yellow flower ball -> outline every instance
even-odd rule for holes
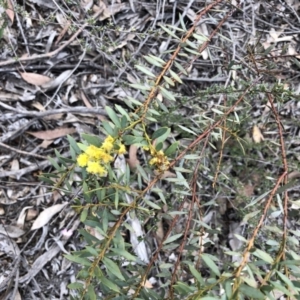
[[[114,158],[110,155],[104,152],[103,152],[100,157],[101,161],[106,164],[107,163],[112,162]]]
[[[119,155],[124,154],[127,152],[125,147],[122,143],[121,145],[120,143],[119,148],[117,152]]]
[[[158,160],[156,157],[155,157],[151,159],[149,163],[151,165],[157,164]]]
[[[99,157],[101,154],[102,150],[99,148],[93,145],[91,145],[86,149],[85,153],[92,159],[99,159]]]
[[[77,162],[80,167],[86,167],[88,163],[89,158],[87,154],[85,153],[80,154],[77,158]]]
[[[86,169],[88,173],[94,174],[104,177],[102,176],[106,176],[107,172],[104,167],[99,164],[99,163],[93,161],[89,161],[87,165],[87,169]]]

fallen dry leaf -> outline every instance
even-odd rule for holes
[[[11,171],[16,171],[20,169],[19,166],[19,161],[16,159],[14,159],[11,163]]]
[[[70,134],[74,134],[72,133],[76,132],[76,129],[71,127],[72,128],[62,127],[64,128],[59,128],[52,130],[43,131],[33,132],[26,132],[31,135],[32,135],[37,138],[45,140],[51,140]]]
[[[53,142],[53,140],[45,140],[38,146],[45,149],[49,147],[48,146],[52,144]]]
[[[11,0],[7,0],[7,6],[6,13],[9,18],[12,24],[14,21],[14,11],[13,6]]]
[[[137,153],[138,147],[135,145],[131,145],[129,149],[129,159],[127,159],[127,162],[131,170],[133,170],[137,167],[136,166],[140,164],[140,162],[137,157]]]
[[[58,77],[51,80],[41,85],[42,89],[46,91],[53,89],[61,85],[62,84],[72,75],[73,71],[74,70],[67,70],[63,72],[58,76]]]
[[[50,82],[51,80],[51,78],[47,76],[39,74],[34,73],[30,73],[24,72],[25,73],[20,72],[21,77],[28,83],[33,85],[40,86],[44,85],[45,84]]]
[[[17,221],[17,225],[18,227],[23,229],[25,222],[25,221],[27,214],[27,210],[31,209],[33,207],[31,206],[26,206],[28,207],[24,207],[21,212],[19,216]]]
[[[32,220],[37,217],[38,213],[37,210],[33,209],[29,209],[26,215],[26,221],[28,221]]]
[[[254,143],[261,143],[259,142],[264,141],[264,138],[259,127],[256,125],[254,125],[252,132],[252,136]]]
[[[143,287],[150,289],[154,287],[153,286],[149,280],[147,280],[143,283]]]
[[[38,102],[33,102],[31,105],[35,108],[39,110],[40,111],[45,111],[45,107],[40,103]]]
[[[176,174],[171,172],[167,170],[168,171],[164,171],[160,178],[162,179],[167,178],[176,178],[177,176]],[[160,174],[160,172],[156,170],[154,170],[154,173],[156,176]]]
[[[31,229],[32,230],[38,229],[42,227],[48,223],[52,217],[63,209],[68,203],[69,202],[65,202],[65,203],[55,205],[48,208],[41,212],[41,213],[38,217],[34,222]]]
[[[18,238],[25,234],[25,231],[16,226],[12,225],[8,225],[2,226],[4,225],[0,224],[0,233],[11,238]]]

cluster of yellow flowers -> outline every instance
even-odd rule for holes
[[[97,147],[93,145],[88,146],[84,153],[80,154],[77,159],[77,162],[80,167],[86,167],[87,172],[93,174],[99,175],[101,177],[107,176],[107,165],[114,160],[114,154],[119,154],[120,155],[126,153],[126,148],[121,142],[117,143],[116,139],[110,136],[108,136],[103,142],[101,147]]]
[[[159,171],[165,171],[168,167],[170,163],[162,150],[158,151],[152,146],[150,148],[150,154],[154,157],[149,161],[150,166],[151,165],[153,165],[158,168]],[[146,149],[144,147],[145,151],[149,149],[147,146]]]

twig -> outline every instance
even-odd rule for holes
[[[107,116],[107,114],[105,110],[100,108],[95,108],[77,107],[73,107],[57,109],[52,110],[43,112],[29,111],[24,111],[16,109],[15,109],[0,102],[0,106],[1,106],[14,112],[14,114],[8,117],[12,120],[15,120],[24,117],[44,118],[45,117],[56,114],[62,114],[66,113],[83,114],[102,115]],[[15,113],[16,113],[18,114],[16,116]],[[6,116],[6,120],[7,118],[8,116]]]
[[[233,285],[233,289],[232,294],[234,294],[237,289],[238,289],[240,276],[242,271],[248,260],[250,253],[250,251],[254,244],[254,241],[257,235],[259,230],[262,226],[270,206],[273,198],[280,185],[284,178],[287,174],[285,171],[278,179],[269,197],[266,201],[263,212],[257,226],[256,226],[250,239],[245,250],[244,251],[242,257],[242,262],[241,262],[239,267],[234,271],[235,280]]]
[[[12,147],[1,142],[0,143],[0,147],[3,147],[12,151],[26,156],[30,156],[42,159],[47,159],[47,157],[32,153],[20,150]]]
[[[39,61],[42,59],[49,58],[56,55],[73,42],[77,37],[86,27],[90,25],[90,22],[86,22],[79,28],[67,42],[55,50],[51,52],[44,54],[33,54],[32,56],[28,57],[16,58],[10,59],[6,61],[0,62],[0,66],[6,66],[12,64],[19,63],[28,62],[36,60]],[[103,10],[99,10],[93,17],[96,21],[101,14],[102,14]]]

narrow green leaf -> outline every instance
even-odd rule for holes
[[[189,40],[186,40],[186,44],[192,48],[197,50],[198,48],[198,46],[193,42]]]
[[[138,90],[145,91],[150,91],[151,89],[151,87],[140,84],[129,84],[129,86]]]
[[[137,144],[142,142],[144,141],[144,137],[140,137],[131,135],[124,135],[123,138],[124,143],[127,145]]]
[[[226,280],[224,285],[225,291],[227,298],[227,299],[231,299],[232,295],[232,280],[228,279],[229,280]]]
[[[120,292],[120,290],[118,286],[116,284],[104,277],[101,277],[100,279],[102,283],[110,289],[118,293]]]
[[[153,109],[149,108],[148,111],[149,112],[152,114],[159,116],[162,115],[160,113]]]
[[[137,163],[136,168],[137,170],[142,177],[143,177],[146,182],[150,181],[149,180],[148,176],[143,168],[138,164]]]
[[[108,227],[108,215],[107,210],[105,207],[102,214],[102,228],[104,233],[107,233]]]
[[[102,120],[102,125],[107,134],[111,136],[114,136],[114,130],[111,126],[109,122],[104,120],[103,122]]]
[[[159,62],[151,57],[149,56],[144,56],[144,57],[148,62],[149,64],[159,67],[163,68],[161,67],[163,67],[163,63]]]
[[[190,265],[189,264],[189,268],[191,273],[195,278],[201,285],[204,285],[204,281],[200,273],[196,270],[194,266]]]
[[[182,84],[183,83],[179,76],[173,71],[170,69],[169,71],[171,76],[172,76],[173,79]]]
[[[255,211],[245,215],[243,218],[243,221],[246,222],[250,219],[256,216],[257,216],[260,211],[261,210],[257,210]]]
[[[168,27],[175,30],[175,31],[184,32],[184,30],[180,28],[173,25],[167,24]]]
[[[130,117],[126,111],[125,112],[124,108],[119,105],[116,104],[115,106],[118,111],[123,115],[121,116],[125,116],[128,121],[131,121]]]
[[[167,128],[167,131],[163,134],[156,138],[156,142],[157,144],[162,143],[169,137],[171,130],[170,128]]]
[[[132,97],[128,96],[127,95],[127,100],[131,103],[132,103],[138,106],[142,106],[143,104],[137,100]]]
[[[62,169],[58,164],[53,158],[48,156],[48,159],[55,169],[59,171],[62,171]]]
[[[86,248],[88,252],[92,254],[93,256],[97,257],[98,256],[98,252],[95,248],[90,246],[86,246],[85,248]]]
[[[106,257],[104,257],[103,260],[103,262],[108,270],[115,276],[120,279],[120,280],[125,281],[125,279],[123,275],[122,275],[118,265],[113,261],[110,259]]]
[[[177,149],[179,144],[180,143],[176,142],[174,143],[167,148],[164,153],[165,153],[166,156],[169,156],[176,152]]]
[[[197,134],[188,128],[184,126],[180,125],[178,125],[181,129],[185,131],[194,135],[198,135]]]
[[[161,210],[161,207],[158,205],[154,203],[153,202],[146,199],[144,199],[144,202],[151,207],[158,210]]]
[[[158,56],[150,55],[148,56],[159,62],[163,65],[165,64],[165,61],[159,57]]]
[[[251,287],[245,284],[241,284],[239,287],[239,292],[252,299],[263,300],[265,299],[265,295],[258,289]]]
[[[96,300],[96,294],[94,288],[95,287],[91,284],[90,283],[87,290],[87,294],[86,295],[89,300]]]
[[[201,35],[194,33],[193,36],[194,38],[201,42],[205,42],[209,40],[206,36],[202,35]]]
[[[191,293],[195,291],[195,288],[186,284],[187,283],[180,282],[178,280],[174,286],[174,289],[181,294],[185,296],[186,296]]]
[[[87,259],[72,255],[64,255],[67,259],[71,261],[79,264],[85,266],[91,266],[92,263],[88,260]]]
[[[166,76],[163,76],[164,79],[169,85],[174,86],[175,86],[175,85],[174,81],[170,78]]]
[[[212,272],[218,276],[220,276],[220,272],[216,264],[215,263],[208,254],[203,253],[201,256],[201,257],[207,266],[209,267]]]
[[[155,78],[157,76],[155,75],[149,70],[145,67],[144,66],[136,65],[135,66],[136,68],[145,74],[151,77]]]
[[[180,70],[183,74],[188,75],[187,71],[181,66],[178,62],[174,61],[175,66]]]
[[[83,283],[75,282],[71,283],[68,285],[69,290],[70,289],[81,290],[83,289]]]
[[[99,136],[88,134],[81,134],[81,137],[90,144],[96,146],[96,147],[100,147],[100,146],[102,142],[100,138],[99,137]]]
[[[179,18],[181,25],[182,28],[186,33],[187,29],[188,28],[186,28],[184,20],[182,14],[179,14]]]
[[[294,285],[290,279],[284,274],[276,270],[276,272],[277,274],[284,283],[287,284],[287,285],[289,289],[293,289],[293,290],[295,289]]]
[[[195,55],[199,55],[199,52],[195,50],[185,47],[184,49],[185,51]]]
[[[121,124],[119,118],[116,114],[114,110],[111,107],[107,106],[106,105],[105,109],[108,115],[114,124],[119,128],[121,128]]]
[[[178,234],[176,234],[172,236],[171,236],[165,240],[163,244],[165,245],[170,243],[176,240],[182,236],[182,233]]]
[[[225,114],[223,112],[215,108],[212,108],[211,110],[216,113],[221,115]]]
[[[292,293],[287,289],[285,287],[282,283],[283,282],[279,282],[271,281],[269,282],[276,288],[274,289],[278,289],[278,290],[283,292],[284,294],[288,296],[292,296]]]
[[[273,264],[274,261],[272,257],[267,253],[259,249],[256,249],[254,253],[253,251],[253,255],[254,255],[259,258],[263,260],[268,263]]]
[[[174,33],[170,30],[164,26],[160,24],[161,28],[166,32],[169,34],[167,35],[174,37],[175,39],[179,40],[181,39],[174,34],[176,33]]]
[[[116,210],[118,209],[119,201],[119,192],[120,191],[116,190],[114,202]]]
[[[160,87],[159,88],[163,96],[167,98],[167,99],[172,101],[176,101],[176,100],[173,94],[165,89],[166,88]]]
[[[72,147],[78,155],[79,153],[80,155],[81,151],[77,145],[77,143],[73,137],[69,135],[67,135],[67,138],[71,147]]]
[[[83,222],[86,220],[88,213],[88,208],[85,208],[81,213],[80,217],[80,221]]]
[[[195,160],[200,159],[200,156],[196,154],[189,154],[187,155],[186,156],[185,154],[184,159],[192,160],[193,159],[197,159]]]
[[[162,136],[168,132],[169,129],[170,131],[170,129],[166,127],[162,127],[160,128],[153,133],[152,138],[153,140],[158,138]]]
[[[136,261],[137,259],[138,258],[134,256],[128,252],[124,250],[117,248],[119,249],[112,248],[111,251],[115,253],[115,254],[121,256],[119,257],[124,257],[124,258],[129,260],[132,261]]]
[[[77,145],[81,151],[85,152],[88,147],[87,145],[81,143],[77,143]]]

